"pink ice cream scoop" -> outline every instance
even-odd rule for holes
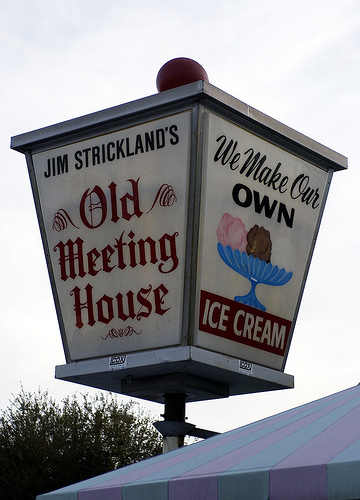
[[[226,246],[230,246],[233,251],[237,249],[241,252],[246,252],[247,240],[247,232],[244,224],[241,219],[232,217],[229,213],[225,213],[222,218],[217,229],[217,235],[219,243],[226,247]]]

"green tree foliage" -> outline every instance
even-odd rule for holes
[[[65,399],[60,406],[46,393],[34,393],[22,391],[11,402],[6,410],[1,411],[0,422],[0,496],[1,500],[34,499],[37,494],[44,493],[141,460],[160,453],[162,445],[161,437],[154,428],[148,415],[143,412],[137,403],[119,404],[114,396],[101,394],[91,397],[82,394],[80,402],[76,396]]]

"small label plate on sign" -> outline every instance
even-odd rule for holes
[[[247,361],[241,360],[239,360],[239,372],[244,374],[247,375],[252,375],[253,371],[253,363]]]
[[[109,358],[109,369],[110,371],[122,369],[126,367],[127,365],[127,355],[114,355]]]

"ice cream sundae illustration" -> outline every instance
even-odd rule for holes
[[[222,259],[229,267],[249,280],[251,285],[251,290],[247,295],[239,296],[235,296],[234,300],[258,309],[265,311],[266,307],[257,299],[255,292],[255,288],[259,283],[271,286],[281,286],[286,284],[292,277],[292,272],[288,272],[284,269],[270,263],[271,256],[272,244],[269,231],[262,227],[255,225],[247,232],[244,224],[241,219],[233,217],[229,214],[225,213],[222,218],[217,229],[218,242],[217,247],[219,254]]]

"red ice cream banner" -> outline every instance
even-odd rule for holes
[[[201,290],[199,320],[199,330],[220,337],[277,355],[284,356],[288,342],[290,330],[292,322],[274,315],[209,292]]]

